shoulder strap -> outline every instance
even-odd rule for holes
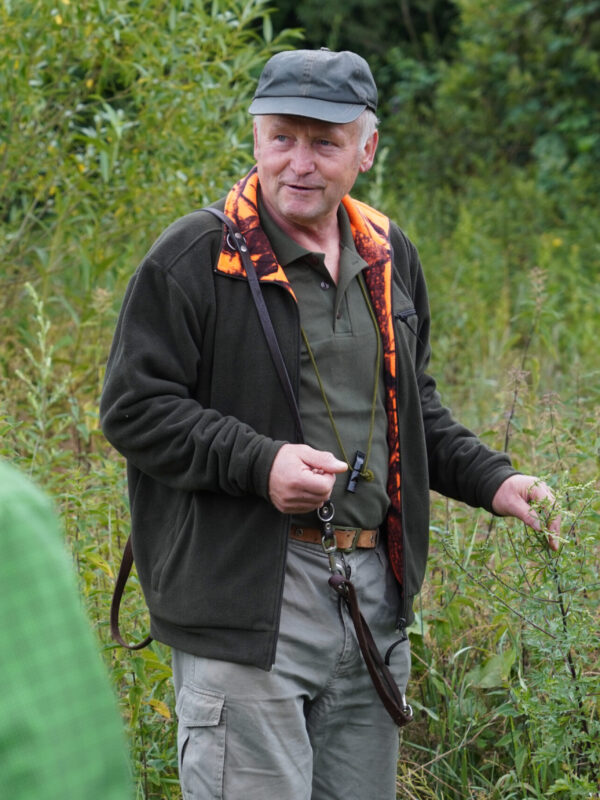
[[[230,234],[228,240],[231,246],[235,248],[239,254],[246,272],[250,289],[273,362],[294,418],[298,442],[304,442],[302,425],[298,406],[289,376],[265,302],[254,266],[250,257],[247,244],[241,232],[232,219],[219,210],[212,207],[206,207],[202,210],[209,212],[223,222]]]

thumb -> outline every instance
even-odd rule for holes
[[[348,467],[347,463],[337,458],[330,452],[316,450],[312,448],[307,448],[308,452],[304,458],[305,464],[315,472],[320,473],[342,473],[347,471]]]

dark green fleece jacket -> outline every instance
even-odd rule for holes
[[[268,477],[274,457],[283,443],[295,440],[293,419],[271,359],[245,278],[216,270],[223,239],[222,225],[211,215],[200,210],[178,220],[161,235],[136,271],[127,289],[109,358],[101,404],[101,421],[106,438],[127,458],[134,557],[151,618],[151,632],[155,639],[193,654],[270,668],[275,658],[290,520],[268,501]],[[426,566],[429,526],[429,488],[489,511],[496,489],[514,471],[507,456],[488,449],[443,406],[432,378],[428,375],[430,318],[425,281],[415,247],[394,223],[389,231],[393,254],[392,308],[397,357],[397,392],[402,490],[403,571],[398,619],[401,627],[411,623],[413,598],[420,590]],[[293,295],[274,280],[263,283],[263,293],[295,390],[299,384],[300,345],[299,315]]]

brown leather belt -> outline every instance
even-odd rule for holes
[[[377,545],[378,537],[378,529],[344,528],[336,528],[334,532],[338,549],[345,552],[351,552],[357,548],[373,548]],[[313,528],[309,528],[292,525],[290,531],[290,536],[296,540],[314,544],[320,544],[322,540],[322,534],[321,530]]]

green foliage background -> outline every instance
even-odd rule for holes
[[[448,404],[492,446],[508,449],[518,467],[542,475],[555,487],[564,518],[561,552],[551,557],[541,539],[519,526],[432,496],[432,556],[412,640],[416,664],[411,692],[418,720],[403,733],[397,795],[406,799],[598,797],[599,751],[598,481],[600,372],[597,358],[600,256],[598,207],[600,2],[508,0],[500,4],[474,0],[331,4],[331,23],[323,26],[321,8],[309,1],[270,8],[261,0],[3,0],[0,4],[0,327],[0,453],[31,475],[56,498],[88,613],[113,676],[129,735],[138,797],[178,798],[174,714],[168,651],[157,643],[137,654],[124,653],[109,642],[108,611],[114,576],[129,528],[123,462],[107,447],[98,428],[97,407],[106,356],[124,288],[137,262],[164,226],[178,216],[215,199],[253,163],[247,110],[256,76],[270,53],[300,43],[294,25],[306,25],[308,46],[352,47],[371,61],[381,90],[381,145],[376,166],[355,192],[396,219],[418,245],[428,275],[434,322],[434,371]],[[123,626],[133,638],[143,634],[147,623],[140,590],[133,576],[125,600]]]

